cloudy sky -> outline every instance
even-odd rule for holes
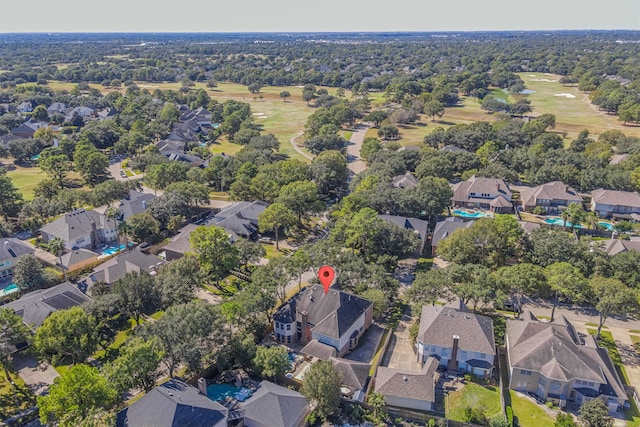
[[[512,30],[596,29],[640,29],[640,0],[361,0],[88,0],[0,0],[0,32],[228,32],[379,31],[445,31]]]

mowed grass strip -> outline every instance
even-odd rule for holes
[[[483,386],[469,382],[461,390],[454,392],[448,393],[446,406],[447,412],[447,418],[457,421],[464,421],[464,411],[466,407],[477,408],[481,410],[490,419],[502,413],[499,395],[499,388],[492,386]]]

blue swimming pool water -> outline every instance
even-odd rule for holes
[[[102,251],[102,255],[112,255],[120,251],[125,249],[125,245],[124,244],[120,244],[122,245],[116,246],[117,245],[111,246]]]
[[[554,218],[548,218],[544,221],[548,224],[563,226],[565,225],[564,220],[561,218],[558,217]],[[574,228],[584,228],[583,226],[579,224],[574,224],[576,225],[573,225]],[[570,221],[567,221],[566,224],[567,227],[572,227],[572,224]]]
[[[476,212],[470,213],[463,210],[459,210],[457,209],[452,212],[455,214],[465,218],[476,218],[487,217],[491,217],[492,215],[486,213],[480,212]]]
[[[0,295],[4,296],[9,295],[18,291],[19,290],[18,286],[14,284],[10,284],[10,285],[6,287],[1,291],[0,290]]]
[[[611,231],[614,230],[615,226],[612,224],[608,222],[601,221],[601,222],[596,223],[600,226],[606,228],[606,229]]]
[[[215,401],[219,401],[223,400],[227,397],[232,397],[239,401],[243,401],[250,397],[252,393],[250,389],[241,387],[237,387],[230,384],[221,383],[219,384],[212,384],[207,387],[207,397]]]
[[[529,89],[525,89],[521,91],[520,90],[520,94],[529,94],[536,93],[536,91],[534,90]]]

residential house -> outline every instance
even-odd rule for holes
[[[630,192],[601,189],[592,191],[591,210],[595,212],[602,218],[614,217],[624,219],[630,219],[632,214],[640,214],[640,194],[637,192]]]
[[[274,316],[274,330],[277,341],[284,344],[302,343],[301,344],[317,343],[322,346],[334,348],[337,356],[341,357],[356,347],[360,338],[373,322],[373,303],[356,295],[335,289],[330,289],[326,293],[321,285],[312,285],[297,293],[278,310]]]
[[[512,193],[509,187],[503,179],[488,178],[471,176],[468,180],[457,183],[452,186],[454,194],[452,200],[452,206],[466,208],[477,208],[491,211],[497,213],[509,213],[513,211],[512,197]]]
[[[50,240],[57,237],[64,241],[66,249],[86,248],[84,249],[94,249],[102,244],[114,243],[117,239],[116,225],[114,220],[108,219],[105,215],[93,210],[78,209],[67,213],[61,217],[47,224],[40,229],[43,240],[46,244]]]
[[[392,408],[403,408],[424,411],[433,411],[435,407],[436,394],[435,389],[439,376],[437,369],[439,364],[437,359],[433,357],[428,357],[425,361],[424,365],[421,371],[406,371],[382,367],[378,368],[375,380],[375,391],[383,395],[387,405]]]
[[[396,176],[392,178],[392,186],[395,188],[405,189],[412,188],[416,187],[419,183],[419,182],[411,172],[407,172],[403,175]]]
[[[465,221],[458,217],[449,217],[444,220],[437,222],[431,235],[431,253],[433,257],[437,256],[437,248],[441,242],[452,234],[458,229],[463,228],[468,228],[473,225],[474,221]]]
[[[41,326],[46,319],[50,314],[59,310],[65,310],[82,304],[91,301],[89,297],[83,293],[75,286],[66,282],[50,288],[32,291],[15,300],[0,306],[2,308],[11,308],[23,319],[24,323],[34,330]]]
[[[569,204],[576,203],[582,203],[582,197],[571,187],[559,181],[555,181],[549,183],[543,184],[536,187],[525,189],[520,192],[521,208],[524,211],[529,211],[536,207],[542,207],[548,213],[554,214],[566,208]]]
[[[299,427],[306,426],[306,418],[310,411],[309,403],[305,397],[298,392],[268,381],[261,381],[256,390],[246,401],[239,403],[239,414],[242,418],[242,425],[245,427]]]
[[[67,107],[65,103],[59,102],[53,102],[47,109],[49,115],[58,114],[64,115],[67,109]]]
[[[213,225],[224,228],[230,234],[250,239],[255,238],[259,232],[258,221],[258,216],[270,205],[262,200],[257,200],[253,202],[238,202],[222,210],[213,217],[206,225]]]
[[[148,193],[142,193],[131,189],[129,195],[118,204],[118,208],[121,214],[120,219],[125,221],[133,215],[145,212],[147,209],[151,201],[156,199],[155,195]]]
[[[78,249],[72,250],[65,254],[61,256],[61,265],[67,272],[71,272],[85,268],[98,263],[98,254],[90,250],[80,248],[82,249]],[[60,265],[59,262],[56,264]]]
[[[100,282],[111,284],[122,278],[128,273],[138,273],[144,271],[153,275],[160,266],[164,264],[164,261],[155,255],[146,254],[136,249],[119,254],[98,266],[94,269],[91,275],[84,280],[87,286]]]
[[[134,403],[117,414],[116,427],[174,427],[179,426],[202,427],[227,427],[229,410],[201,393],[194,387],[174,377],[161,385],[156,387]]]
[[[84,106],[80,106],[76,107],[67,109],[65,116],[65,120],[71,120],[75,114],[76,114],[84,119],[94,116],[96,114],[96,110],[90,107]]]
[[[342,394],[354,400],[363,401],[369,379],[370,365],[366,363],[340,358],[332,357],[329,360],[333,363],[334,367],[342,374],[343,379],[341,384]]]
[[[390,215],[378,215],[378,217],[401,228],[413,231],[416,234],[420,241],[420,245],[416,251],[416,255],[423,255],[428,237],[428,221],[422,220],[415,218]]]
[[[37,130],[41,128],[45,128],[49,125],[44,122],[40,122],[33,119],[30,119],[23,123],[18,126],[11,129],[11,134],[17,137],[22,138],[32,138]]]
[[[120,113],[117,109],[109,107],[105,107],[104,109],[98,111],[97,116],[99,120],[103,120],[115,117]]]
[[[15,238],[0,238],[0,283],[10,280],[13,276],[13,270],[18,261],[25,255],[34,253],[35,249],[29,245]]]
[[[536,230],[540,228],[542,224],[538,223],[531,222],[525,221],[518,221],[519,224],[521,228],[526,234],[530,235]]]
[[[168,136],[165,138],[168,140],[189,142],[192,141],[198,141],[202,132],[198,123],[194,120],[189,120],[187,121],[173,124],[172,129]]]
[[[640,241],[636,240],[612,239],[608,239],[597,242],[606,253],[610,256],[623,252],[633,251],[640,252]]]
[[[189,224],[178,230],[177,234],[171,238],[170,243],[163,247],[165,261],[170,261],[181,258],[188,252],[193,252],[190,242],[190,234],[199,226],[195,224]]]
[[[0,147],[7,149],[8,149],[11,142],[14,141],[22,139],[21,137],[8,133],[10,134],[1,135],[0,138]]]
[[[212,113],[205,108],[201,107],[195,110],[191,111],[187,111],[181,114],[180,120],[181,122],[194,121],[201,126],[211,126]]]
[[[619,411],[627,400],[626,392],[609,355],[607,349],[599,347],[591,335],[586,336],[583,342],[573,326],[563,315],[551,323],[541,322],[530,312],[526,312],[517,320],[508,320],[505,340],[508,360],[509,387],[520,392],[534,394],[544,401],[551,401],[561,405],[565,402],[574,402],[579,405],[594,398],[601,398],[611,411]]]
[[[24,101],[17,106],[17,111],[21,113],[28,113],[33,111],[34,107],[32,102],[30,101]]]
[[[418,336],[416,342],[418,363],[424,364],[429,357],[433,356],[439,359],[440,366],[454,372],[468,372],[482,378],[486,378],[492,375],[496,352],[495,347],[493,323],[491,318],[469,312],[459,299],[454,302],[443,306],[434,305],[422,307]]]

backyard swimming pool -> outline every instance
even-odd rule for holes
[[[601,221],[597,223],[600,226],[605,228],[610,231],[612,231],[616,228],[615,227],[612,223]]]
[[[0,291],[0,296],[6,296],[16,292],[19,290],[18,286],[14,284],[10,284],[10,285],[6,287]]]
[[[228,397],[231,397],[239,401],[243,401],[250,397],[252,393],[250,389],[241,387],[237,387],[233,385],[225,383],[220,383],[218,384],[212,384],[207,387],[207,397],[215,401],[221,401]]]
[[[487,213],[477,211],[471,212],[456,209],[456,210],[453,211],[454,214],[465,218],[477,218],[488,217],[492,217],[492,215]]]
[[[114,245],[107,248],[102,251],[102,255],[112,255],[120,251],[125,249],[125,245],[123,244],[122,244],[118,246]]]
[[[545,219],[545,223],[553,225],[564,226],[565,224],[563,219],[558,217],[554,217],[556,218],[549,218]],[[567,221],[566,224],[567,227],[581,228],[585,228],[580,224],[573,224],[569,221]]]

